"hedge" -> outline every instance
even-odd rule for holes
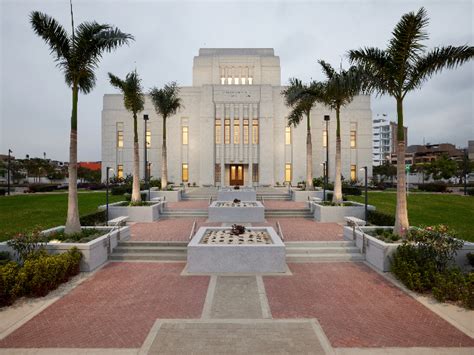
[[[368,210],[368,213],[367,218],[369,223],[374,225],[381,226],[394,226],[395,222],[395,216],[382,212],[374,210]]]
[[[106,220],[106,210],[102,210],[104,211],[99,211],[94,213],[88,214],[81,217],[80,218],[80,224],[84,226],[104,225]]]
[[[429,192],[446,192],[447,190],[447,184],[443,182],[432,182],[434,183],[429,183],[419,184],[418,187],[419,190]]]
[[[360,187],[354,186],[343,186],[342,189],[342,193],[348,195],[354,195],[358,196],[362,195],[362,191]]]
[[[29,185],[29,192],[35,193],[36,192],[49,192],[57,190],[58,186],[57,184],[31,184],[33,185]]]
[[[61,283],[68,281],[70,277],[78,274],[80,270],[80,263],[82,255],[77,248],[73,248],[66,253],[53,255],[48,255],[44,250],[34,254],[26,260],[22,266],[15,262],[10,262],[0,267],[0,307],[12,304],[18,297],[27,296],[39,297],[44,296],[52,290],[56,289]]]

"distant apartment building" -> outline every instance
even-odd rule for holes
[[[474,161],[474,140],[469,140],[468,143],[468,159]]]
[[[451,159],[459,161],[463,160],[464,154],[464,150],[456,148],[455,144],[447,143],[441,143],[439,144],[413,145],[407,147],[405,160],[406,164],[413,164],[428,163],[433,161],[437,159],[443,155],[447,155]],[[394,152],[391,156],[391,163],[395,165],[397,161],[397,157]]]
[[[386,161],[390,160],[392,154],[396,154],[397,140],[397,135],[398,125],[394,122],[389,121],[384,113],[383,115],[377,114],[377,118],[373,120],[373,166],[377,166],[381,165]],[[405,126],[404,129],[405,145],[407,145],[407,129]]]

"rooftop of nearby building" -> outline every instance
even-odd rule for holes
[[[225,55],[234,56],[238,55],[249,56],[274,56],[274,48],[199,48],[199,56],[227,56]]]

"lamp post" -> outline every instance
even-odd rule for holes
[[[326,123],[326,155],[325,174],[325,183],[324,181],[325,189],[328,183],[329,167],[329,134],[328,125],[330,120],[330,116],[328,115],[324,115],[324,120]]]
[[[323,168],[323,201],[326,201],[326,169],[326,163],[324,162],[320,164]]]
[[[364,178],[365,184],[365,220],[367,224],[368,212],[368,170],[367,166],[363,167],[359,170],[364,170],[364,174],[365,174]]]
[[[466,149],[464,149],[464,186],[464,195],[467,195],[467,188],[468,170],[468,150]]]
[[[109,215],[109,172],[112,171],[113,171],[113,169],[109,167],[106,167],[106,225],[108,225]]]
[[[7,192],[9,196],[10,194],[10,171],[11,153],[13,152],[10,148],[8,151],[8,156],[7,173]]]
[[[143,115],[144,123],[144,166],[145,172],[144,170],[145,189],[146,189],[148,185],[148,170],[147,151],[147,123],[149,119],[148,113]],[[150,195],[148,195],[148,200],[150,200]]]

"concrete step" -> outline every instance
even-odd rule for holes
[[[184,248],[187,246],[188,242],[180,241],[121,241],[118,243],[118,247],[180,247]]]
[[[334,254],[296,254],[286,253],[286,261],[289,262],[299,263],[308,262],[332,262],[353,261],[364,261],[365,257],[360,253],[340,254],[342,253]]]
[[[154,253],[113,253],[109,256],[109,260],[118,261],[186,261],[187,258],[186,253],[168,253],[156,252]]]
[[[356,247],[334,247],[327,246],[323,247],[315,247],[311,248],[305,247],[287,247],[286,250],[287,253],[293,255],[305,255],[309,254],[313,255],[320,254],[358,254],[360,250]]]
[[[113,249],[113,254],[134,254],[157,253],[172,253],[170,254],[187,253],[187,247],[165,246],[155,247],[157,246],[144,246],[140,247],[136,246],[131,247],[129,246],[125,246],[123,247],[117,247]]]
[[[355,245],[356,244],[352,241],[295,241],[291,242],[285,242],[286,247],[289,248],[298,248],[303,247],[312,248],[316,248],[321,247],[319,248],[330,247],[354,247]]]

